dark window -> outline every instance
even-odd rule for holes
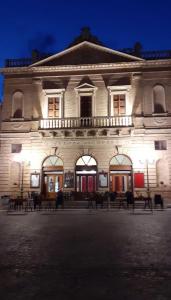
[[[159,140],[161,141],[157,141],[153,142],[155,143],[155,150],[167,150],[167,145],[166,140]]]
[[[14,153],[20,153],[22,149],[22,144],[12,144],[11,147],[11,152]]]
[[[82,118],[91,117],[92,115],[92,97],[90,96],[81,96],[81,116]]]

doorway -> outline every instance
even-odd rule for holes
[[[55,155],[51,155],[44,160],[42,168],[42,177],[43,175],[42,182],[42,192],[46,199],[55,199],[58,191],[63,188],[63,161],[59,157]]]
[[[119,174],[115,173],[115,174],[110,173],[110,189],[112,192],[116,191],[118,193],[124,193],[128,190],[131,189],[131,176],[130,172],[129,174]]]
[[[80,101],[80,111],[81,123],[81,127],[90,127],[92,124],[92,97],[90,96],[81,96]]]
[[[63,174],[57,174],[59,173],[53,174],[45,172],[44,177],[44,181],[46,194],[46,198],[51,199],[49,198],[53,199],[56,198],[56,195],[59,190],[62,189],[63,185]]]
[[[87,117],[91,117],[92,115],[92,96],[81,96],[80,101],[80,107],[81,109],[80,114],[81,118]]]
[[[95,192],[97,188],[97,164],[95,160],[92,156],[88,155],[83,155],[77,160],[76,165],[76,170],[75,168],[76,174],[76,191],[79,192]]]
[[[90,175],[84,174],[78,175],[77,173],[77,180],[76,178],[77,183],[76,190],[79,192],[95,192],[96,190],[96,175]]]
[[[133,189],[132,170],[132,163],[129,157],[125,155],[121,154],[119,154],[111,158],[110,165],[110,190],[111,192],[124,193],[128,190],[132,190]]]

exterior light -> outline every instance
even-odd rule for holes
[[[30,162],[29,157],[29,153],[25,151],[21,151],[20,153],[15,154],[14,158],[12,159],[16,162],[19,162],[21,167],[21,171],[20,184],[20,191],[21,197],[23,200],[23,196],[24,188],[23,190],[24,185],[23,187],[24,177],[24,164],[26,161]]]
[[[142,159],[138,161],[140,162],[140,163],[145,165],[146,172],[147,184],[147,196],[150,197],[150,190],[149,175],[149,164],[153,164],[155,163],[154,154],[155,153],[152,153],[151,149],[146,148],[144,147],[142,155],[141,154]]]

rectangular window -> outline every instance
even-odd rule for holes
[[[114,95],[113,100],[114,115],[121,115],[125,114],[126,111],[126,107],[125,94],[116,94],[118,95]]]
[[[166,140],[159,140],[161,141],[156,141],[154,142],[155,148],[155,150],[167,150],[167,144]]]
[[[11,153],[20,153],[22,149],[22,144],[12,144],[11,147]]]
[[[48,117],[53,118],[59,118],[60,116],[60,98],[58,97],[48,97]]]

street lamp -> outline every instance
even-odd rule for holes
[[[20,172],[21,176],[20,174],[20,194],[22,199],[23,199],[24,187],[24,164],[27,159],[28,161],[28,154],[23,151],[20,151],[22,152],[16,154],[14,158],[14,161],[20,163],[20,167],[21,167]]]
[[[144,155],[146,154],[144,153],[143,157],[144,156],[142,160],[140,160],[140,163],[143,163],[145,166],[146,173],[147,183],[147,196],[150,197],[150,188],[149,173],[149,164],[154,164],[154,160],[155,161],[149,153],[148,157]]]

